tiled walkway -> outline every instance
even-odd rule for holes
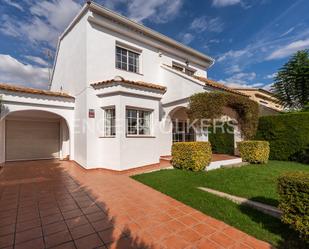
[[[210,248],[271,248],[268,244],[253,238],[219,221],[209,217],[177,201],[135,181],[125,175],[115,175],[98,170],[85,171],[71,162],[45,161],[10,163],[5,166],[4,172],[0,177],[0,248],[32,249],[49,248],[81,249],[102,248],[115,248],[119,249],[140,248],[147,249],[162,248],[201,248],[205,249]]]

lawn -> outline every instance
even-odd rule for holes
[[[257,238],[271,243],[279,248],[302,248],[298,243],[297,235],[286,226],[281,223],[280,220],[267,215],[248,207],[238,205],[228,200],[213,195],[209,193],[198,190],[197,187],[201,186],[205,186],[227,192],[236,195],[243,196],[275,205],[277,204],[278,197],[276,193],[276,180],[277,176],[284,172],[297,170],[309,171],[309,166],[290,162],[281,162],[273,161],[268,164],[263,166],[246,166],[241,168],[225,169],[221,169],[208,172],[194,172],[178,170],[163,170],[146,174],[134,176],[133,178],[192,207],[201,211],[208,215],[223,221]]]

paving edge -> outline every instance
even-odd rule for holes
[[[249,206],[264,213],[272,216],[276,218],[280,219],[281,215],[282,215],[282,211],[281,211],[277,208],[273,206],[254,201],[244,198],[232,195],[222,192],[213,189],[202,187],[198,187],[198,189],[215,195],[221,197],[228,199],[238,204]]]

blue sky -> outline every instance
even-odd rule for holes
[[[217,62],[208,72],[208,77],[231,86],[239,86],[268,87],[272,82],[274,74],[288,59],[296,50],[309,48],[309,0],[303,0],[146,0],[98,0],[95,1],[164,34],[184,43],[214,58]],[[0,0],[0,82],[5,82],[40,88],[46,88],[48,84],[49,66],[52,62],[47,55],[48,50],[54,54],[58,36],[65,28],[79,10],[85,1],[63,0],[44,1],[28,0]]]

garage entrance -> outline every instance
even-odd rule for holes
[[[43,111],[18,111],[10,114],[6,117],[5,124],[5,153],[6,161],[31,160],[45,159],[64,158],[69,157],[69,133],[67,125],[64,119],[56,114]]]

